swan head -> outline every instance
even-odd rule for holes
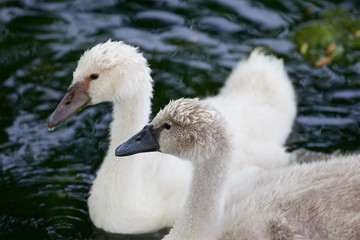
[[[84,52],[78,62],[77,68],[73,73],[73,80],[64,97],[55,110],[50,116],[47,122],[48,129],[54,128],[88,105],[92,105],[104,102],[116,102],[125,99],[131,98],[135,95],[144,95],[148,98],[152,98],[152,80],[150,74],[150,69],[145,58],[137,50],[137,48],[130,46],[120,41],[109,41],[99,44]]]
[[[157,151],[174,155],[181,158],[195,162],[200,161],[206,156],[213,156],[213,154],[220,154],[224,152],[228,153],[230,150],[229,138],[225,126],[225,120],[217,110],[203,102],[196,99],[181,99],[172,101],[162,110],[158,113],[154,119],[139,132],[116,149],[115,156],[127,156],[142,152]]]

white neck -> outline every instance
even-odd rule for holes
[[[184,208],[183,214],[179,217],[169,235],[164,238],[168,240],[172,239],[181,240],[191,239],[206,240],[216,239],[217,231],[222,210],[223,210],[224,190],[228,168],[230,164],[230,160],[226,152],[226,157],[224,155],[209,159],[204,159],[195,164],[191,188],[187,199]]]
[[[142,129],[142,127],[148,123],[148,120],[151,109],[151,96],[149,96],[149,93],[143,94],[140,92],[139,94],[131,98],[125,98],[113,103],[113,120],[110,127],[110,143],[106,159],[110,158],[115,159],[115,150],[120,144],[124,142],[136,133]]]
[[[110,182],[116,183],[117,186],[122,186],[122,191],[128,191],[134,194],[141,190],[141,184],[143,172],[143,164],[141,160],[143,156],[139,155],[135,155],[122,158],[115,157],[115,151],[118,146],[140,130],[147,123],[150,110],[151,101],[149,93],[143,95],[139,94],[131,98],[125,98],[113,103],[113,120],[110,127],[110,142],[106,157],[103,162],[101,167],[98,171],[96,180],[93,185],[92,192],[95,197],[94,189],[104,188]]]

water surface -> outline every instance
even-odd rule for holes
[[[69,85],[77,60],[83,51],[110,38],[138,46],[148,60],[153,71],[152,75],[155,81],[155,93],[153,103],[153,113],[173,98],[215,95],[238,60],[247,56],[257,46],[262,46],[283,59],[296,89],[298,104],[298,114],[292,135],[288,142],[289,149],[303,148],[330,153],[336,150],[347,152],[359,151],[360,133],[360,63],[347,64],[342,62],[319,68],[303,59],[292,39],[296,30],[305,24],[318,20],[324,10],[340,8],[350,12],[354,17],[359,17],[360,4],[355,1],[314,1],[220,0],[186,1],[174,0],[152,1],[128,1],[118,0],[90,1],[32,0],[10,1],[2,0],[0,4],[0,178],[0,239],[160,239],[167,231],[141,236],[113,235],[97,229],[91,224],[86,203],[90,186],[106,152],[108,141],[108,126],[111,119],[111,105],[106,104],[90,107],[75,116],[53,132],[48,131],[45,124],[47,118],[57,105]],[[360,50],[352,52],[352,56],[360,56]]]

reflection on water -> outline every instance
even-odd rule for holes
[[[33,235],[35,239],[160,239],[167,231],[141,236],[112,235],[94,228],[90,221],[86,204],[88,192],[95,174],[106,152],[108,141],[108,125],[111,120],[110,105],[106,104],[89,108],[72,118],[62,127],[51,133],[46,129],[46,119],[62,97],[70,81],[78,58],[84,50],[109,38],[121,40],[139,46],[149,60],[155,81],[154,113],[171,98],[201,96],[216,93],[236,61],[245,56],[256,46],[261,45],[283,58],[297,91],[299,112],[293,134],[289,141],[289,146],[294,149],[302,147],[325,152],[331,152],[337,149],[344,151],[359,151],[360,93],[360,63],[348,66],[338,64],[316,69],[302,58],[291,38],[298,27],[319,17],[319,13],[325,9],[341,7],[358,15],[359,4],[349,0],[339,4],[334,1],[284,1],[239,1],[235,0],[189,1],[170,0],[137,2],[108,0],[102,1],[46,1],[22,0],[22,1],[0,1],[0,70],[1,74],[0,119],[0,239],[23,239]],[[310,15],[306,11],[310,6],[315,12]],[[360,52],[353,52],[354,56],[359,56]]]

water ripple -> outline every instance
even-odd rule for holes
[[[293,31],[301,25],[317,19],[324,9],[341,7],[356,15],[360,6],[356,1],[344,1],[340,4],[331,0],[309,1],[295,0],[262,1],[212,0],[189,1],[171,0],[154,1],[108,0],[101,1],[81,0],[58,0],[46,1],[24,0],[14,1],[0,1],[0,71],[2,75],[0,82],[0,202],[0,239],[23,239],[32,236],[37,239],[161,239],[167,230],[152,234],[135,236],[110,234],[95,228],[90,221],[86,202],[91,184],[107,150],[108,140],[108,126],[112,118],[110,103],[91,107],[76,115],[53,132],[48,131],[45,124],[47,118],[59,102],[71,81],[74,68],[79,57],[85,49],[110,38],[123,41],[138,46],[149,60],[155,82],[155,95],[153,101],[154,113],[172,98],[202,96],[216,93],[238,60],[247,56],[256,46],[261,45],[283,58],[296,90],[299,109],[293,135],[287,144],[294,149],[302,147],[327,152],[339,149],[343,151],[359,151],[360,133],[360,115],[359,64],[344,66],[335,64],[327,67],[315,68],[303,59],[292,41]],[[315,14],[306,13],[310,8]]]

